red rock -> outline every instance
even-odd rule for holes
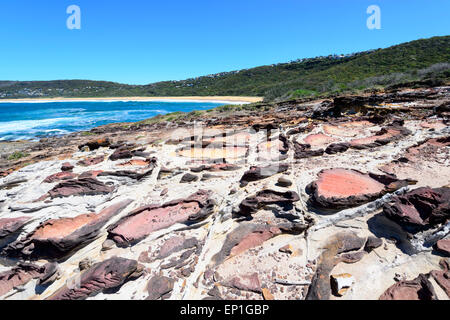
[[[444,259],[441,259],[440,264],[443,269],[444,270],[434,270],[430,272],[430,274],[435,280],[438,284],[445,292],[450,299],[450,265],[448,261]]]
[[[438,241],[437,240],[436,246],[436,250],[437,250],[441,253],[447,255],[445,256],[450,256],[450,238],[446,238],[448,239],[442,239]]]
[[[63,171],[49,176],[43,180],[43,183],[53,183],[57,181],[75,179],[77,176],[78,175],[68,171]]]
[[[252,274],[238,275],[230,279],[223,282],[222,281],[222,285],[240,290],[249,291],[257,293],[262,293],[262,290],[260,281],[257,272]]]
[[[11,291],[14,287],[18,287],[27,283],[33,279],[38,279],[43,280],[49,278],[49,273],[53,272],[54,274],[55,269],[53,264],[47,264],[41,267],[33,264],[25,263],[19,263],[17,266],[7,271],[0,273],[0,297]]]
[[[48,196],[52,198],[65,197],[73,196],[96,195],[106,194],[111,193],[114,189],[114,187],[105,185],[104,183],[93,178],[80,178],[76,180],[69,180],[61,182],[48,192]]]
[[[336,141],[337,139],[331,137],[323,134],[310,134],[312,135],[308,135],[304,140],[304,144],[308,144],[314,147],[319,146],[324,146]]]
[[[125,200],[108,207],[97,214],[82,214],[72,218],[51,219],[46,221],[40,225],[24,239],[21,239],[9,245],[4,249],[4,253],[8,256],[18,256],[28,259],[57,259],[65,257],[75,249],[85,246],[97,237],[101,229],[111,218],[119,213],[133,201],[131,200]]]
[[[346,137],[350,137],[360,135],[362,132],[361,128],[365,128],[373,126],[372,122],[366,121],[353,121],[351,122],[341,123],[337,125],[333,125],[325,124],[323,127],[324,132],[328,134],[337,136]]]
[[[432,285],[424,274],[420,274],[416,279],[408,281],[401,281],[393,285],[389,288],[380,296],[379,300],[437,300],[437,298]]]
[[[244,215],[251,215],[266,205],[275,204],[282,205],[280,206],[291,204],[294,202],[299,201],[299,197],[297,193],[293,191],[279,192],[271,190],[264,190],[259,192],[254,196],[249,197],[243,200],[239,206],[240,209],[239,214]]]
[[[113,257],[109,259],[95,264],[90,268],[82,273],[79,279],[79,283],[69,285],[65,285],[48,298],[48,300],[82,300],[95,295],[108,289],[118,288],[127,281],[134,279],[142,274],[142,271],[136,260],[132,260],[119,257]]]
[[[380,197],[388,191],[396,190],[403,185],[404,181],[400,181],[391,176],[386,176],[362,173],[356,170],[336,168],[332,169],[322,170],[319,174],[317,180],[308,185],[307,190],[311,195],[311,201],[315,204],[321,207],[333,209],[339,209],[363,204]]]
[[[7,237],[15,233],[23,227],[30,218],[28,217],[18,217],[14,218],[6,218],[0,219],[0,239],[6,238]]]
[[[240,182],[241,187],[246,186],[250,182],[256,181],[267,178],[276,174],[280,173],[285,172],[289,169],[289,165],[284,163],[277,163],[266,166],[252,166],[249,170],[245,172],[243,176],[241,177]]]
[[[383,213],[389,218],[401,224],[419,228],[427,228],[431,226],[435,226],[446,221],[450,218],[450,188],[445,187],[432,189],[427,187],[423,187],[411,191],[401,196],[394,197],[391,202],[383,206]]]
[[[78,163],[76,164],[83,166],[90,166],[98,164],[104,161],[104,157],[102,156],[97,156],[99,157],[91,158],[87,158],[83,160],[78,161]]]
[[[439,130],[447,127],[447,125],[443,123],[442,119],[437,121],[425,121],[421,122],[420,126],[423,128],[431,129],[435,129]]]
[[[133,159],[126,162],[117,165],[120,166],[148,166],[150,164],[150,160],[149,159],[143,160],[135,159]]]
[[[205,218],[213,212],[214,208],[214,202],[209,199],[211,191],[200,190],[186,199],[171,201],[162,205],[151,205],[142,207],[135,210],[130,213],[108,229],[108,237],[114,240],[118,246],[128,246],[138,242],[157,230],[166,228],[176,223],[186,223],[190,221],[197,221]]]

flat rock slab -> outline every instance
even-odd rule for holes
[[[110,289],[114,289],[119,287],[128,280],[134,279],[141,275],[142,270],[140,270],[137,261],[119,257],[113,257],[109,259],[93,265],[93,266],[81,274],[80,278],[75,281],[76,283],[72,285],[65,285],[48,298],[48,300],[82,300]]]
[[[104,157],[103,156],[100,156],[92,158],[87,158],[83,160],[78,161],[77,164],[83,166],[90,166],[98,164],[104,161]]]
[[[310,134],[312,135],[308,135],[304,140],[304,143],[307,144],[311,145],[312,147],[323,146],[324,146],[336,141],[337,139],[334,138],[324,134]]]
[[[205,218],[212,213],[214,209],[214,205],[213,201],[209,199],[211,191],[200,190],[186,199],[173,200],[162,205],[151,205],[142,207],[135,210],[130,213],[108,229],[108,237],[114,240],[118,246],[128,246],[138,242],[157,230],[164,229],[176,223],[185,223],[189,221],[197,221]]]
[[[450,218],[450,188],[445,187],[432,189],[427,187],[423,187],[411,191],[401,196],[394,197],[391,202],[388,203],[383,206],[383,213],[389,218],[401,224],[402,225],[414,227],[419,229],[431,227],[444,222]]]
[[[351,121],[353,122],[348,122],[335,125],[325,124],[323,127],[324,132],[331,135],[343,137],[351,137],[359,135],[363,133],[362,129],[373,126],[372,122],[366,121]]]
[[[395,189],[401,186],[401,184],[395,184],[398,180],[390,176],[379,176],[371,174],[366,174],[356,170],[350,169],[335,168],[323,170],[318,174],[318,179],[307,186],[307,190],[311,196],[310,201],[317,206],[332,209],[340,209],[360,205],[366,203],[382,196],[387,191],[387,187]]]
[[[77,176],[78,175],[68,171],[61,171],[63,172],[56,173],[49,176],[43,180],[43,183],[53,183],[58,181],[65,180],[75,179]]]
[[[133,201],[131,200],[125,200],[108,207],[97,214],[82,214],[72,218],[68,218],[54,219],[46,221],[40,225],[24,239],[19,240],[9,245],[5,248],[3,253],[8,256],[17,256],[28,259],[57,259],[65,257],[74,250],[91,242],[97,237],[101,229],[111,218],[119,213]]]
[[[221,158],[228,159],[235,159],[242,158],[246,156],[248,152],[248,147],[232,147],[228,146],[226,147],[210,147],[204,148],[198,147],[188,148],[177,151],[178,156],[186,157],[198,159],[217,159]]]

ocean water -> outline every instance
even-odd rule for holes
[[[62,135],[78,131],[89,130],[95,127],[111,123],[140,121],[158,115],[178,111],[189,112],[195,110],[204,110],[213,108],[225,104],[223,103],[199,102],[165,102],[151,101],[147,102],[137,101],[116,101],[106,102],[78,101],[76,102],[50,102],[28,103],[0,103],[0,141],[29,140],[38,140],[45,137]]]

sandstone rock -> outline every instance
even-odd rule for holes
[[[310,134],[312,135],[308,135],[304,140],[304,143],[313,146],[323,146],[331,143],[335,141],[336,141],[336,139],[331,137],[324,134]]]
[[[369,236],[365,245],[364,250],[369,253],[374,249],[375,249],[381,246],[383,243],[382,239],[373,236]]]
[[[346,151],[350,148],[350,144],[348,143],[335,143],[328,145],[329,146],[325,149],[325,153],[330,154],[334,154],[341,153]]]
[[[62,164],[61,171],[72,171],[74,167],[71,163],[67,162],[66,162]]]
[[[240,215],[251,215],[256,212],[263,207],[270,204],[276,204],[282,206],[288,205],[300,200],[300,199],[297,193],[293,191],[279,192],[271,190],[261,190],[254,196],[249,197],[243,200],[239,206],[240,211],[239,212]]]
[[[321,149],[311,150],[311,145],[307,144],[301,144],[295,141],[294,146],[294,158],[297,159],[301,159],[313,157],[322,156],[324,153],[324,149]]]
[[[43,180],[43,183],[53,183],[57,181],[75,179],[77,176],[78,175],[68,171],[63,171],[49,176]]]
[[[446,238],[448,239],[442,239],[438,241],[437,242],[435,246],[436,250],[442,254],[443,254],[446,256],[450,257],[450,238]]]
[[[78,146],[79,150],[81,150],[85,147],[87,146],[89,149],[90,150],[95,150],[100,148],[101,147],[109,147],[111,143],[109,139],[107,138],[100,138],[102,139],[92,140]]]
[[[90,166],[98,164],[104,161],[104,157],[102,156],[96,156],[98,157],[91,158],[87,158],[83,160],[78,161],[77,164],[83,166]]]
[[[114,189],[114,187],[105,185],[105,184],[93,178],[80,178],[76,180],[74,179],[61,182],[48,192],[48,195],[52,198],[75,196],[96,195],[107,194],[111,193]]]
[[[85,214],[79,215],[73,218],[64,218],[46,221],[40,225],[31,233],[25,238],[10,244],[3,250],[3,254],[10,256],[17,256],[28,259],[59,259],[64,257],[71,253],[76,249],[89,243],[95,239],[99,234],[100,229],[114,216],[118,214],[132,202],[132,200],[125,200],[108,207],[97,214]]]
[[[3,239],[10,236],[11,235],[16,233],[23,228],[23,226],[31,219],[28,217],[18,217],[14,218],[4,218],[0,219],[0,239]]]
[[[277,185],[283,187],[290,187],[292,185],[292,181],[290,180],[286,177],[283,176],[279,178],[277,182]]]
[[[174,286],[175,281],[172,279],[167,277],[161,276],[153,276],[149,281],[147,286],[147,290],[149,294],[147,300],[156,300],[166,295],[172,291]]]
[[[257,293],[262,293],[262,290],[260,281],[258,275],[256,272],[251,274],[238,275],[229,279],[228,279],[221,283],[224,286],[234,288],[240,290],[249,291]]]
[[[440,263],[440,264],[443,269],[444,270],[434,270],[430,272],[430,275],[434,278],[437,283],[445,292],[450,299],[450,263],[446,260],[441,258]]]
[[[380,296],[379,300],[437,300],[436,295],[433,288],[426,275],[420,273],[419,276],[413,280],[407,281],[402,281],[398,282],[390,287]]]
[[[197,181],[199,178],[198,176],[188,173],[187,173],[183,175],[180,181],[180,183],[188,183]]]
[[[101,172],[96,176],[101,177],[106,177],[108,176],[113,177],[117,177],[121,178],[122,177],[131,179],[139,181],[147,177],[152,174],[153,170],[153,168],[151,168],[151,169],[139,171],[122,170],[114,171],[105,171]]]
[[[436,188],[434,189],[423,187],[411,191],[404,195],[394,197],[390,203],[384,205],[383,212],[387,217],[405,226],[420,230],[420,229],[432,227],[444,222],[450,218],[450,188]]]
[[[286,172],[289,168],[289,165],[284,163],[280,163],[276,164],[273,164],[266,166],[261,167],[257,166],[252,166],[249,170],[245,172],[240,181],[241,187],[245,186],[250,182],[256,181],[267,178],[274,175],[278,173]]]
[[[211,191],[200,190],[186,199],[174,200],[162,205],[152,205],[146,206],[136,209],[130,213],[108,229],[108,237],[114,240],[118,246],[128,246],[138,242],[153,232],[162,229],[166,228],[176,223],[186,223],[194,221],[198,221],[204,219],[212,213],[214,209],[214,202],[210,199]]]
[[[119,287],[125,282],[140,276],[142,271],[143,270],[139,270],[137,261],[118,257],[114,257],[95,264],[89,269],[85,271],[81,274],[77,284],[73,285],[65,285],[48,298],[48,300],[82,300],[95,295],[101,292],[104,292],[109,289],[114,289]]]
[[[236,256],[250,249],[261,245],[268,240],[283,233],[292,234],[300,234],[308,228],[308,225],[297,223],[292,223],[273,225],[265,225],[249,223],[243,223],[227,235],[226,239],[220,251],[212,257],[212,263],[216,265],[220,264],[228,258],[234,256]]]
[[[344,169],[337,168],[335,169],[322,170],[319,174],[319,178],[307,186],[307,192],[311,195],[310,200],[315,206],[332,209],[342,209],[360,205],[374,200],[384,195],[385,193],[394,191],[407,184],[407,181],[401,181],[391,176],[375,175],[370,173],[366,174],[356,170]]]
[[[224,163],[217,163],[219,164],[206,165],[202,165],[198,167],[191,168],[190,170],[193,172],[211,171],[215,172],[216,171],[232,171],[240,169],[240,167],[236,165],[232,164]]]
[[[346,273],[342,273],[344,274],[331,275],[330,280],[331,278],[331,286],[333,294],[337,296],[343,296],[353,284],[355,281],[354,277],[350,274]]]
[[[133,157],[132,151],[126,147],[120,147],[116,149],[112,155],[111,154],[109,158],[112,162],[113,161],[124,159],[128,159]]]
[[[0,296],[4,295],[13,289],[13,288],[18,287],[27,283],[33,279],[44,279],[49,278],[51,272],[55,273],[55,266],[52,264],[47,264],[41,267],[33,264],[27,263],[19,263],[17,266],[7,271],[0,273]]]

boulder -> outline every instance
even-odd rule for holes
[[[199,178],[199,177],[195,175],[190,173],[187,173],[183,175],[180,181],[180,183],[188,183],[197,181]]]
[[[30,219],[29,217],[17,217],[13,218],[4,218],[0,219],[0,239],[3,239],[8,237],[11,235],[16,233],[22,229],[23,227]]]
[[[311,145],[307,144],[303,144],[296,142],[294,142],[294,158],[297,159],[301,159],[319,156],[322,156],[324,153],[324,149],[317,149],[313,150],[311,149]]]
[[[435,249],[440,253],[448,257],[450,257],[450,238],[445,238],[447,239],[442,239],[438,241],[437,242],[435,245]]]
[[[428,279],[426,275],[420,273],[419,276],[413,280],[400,281],[388,288],[379,298],[379,300],[437,300],[435,292],[431,283]]]
[[[95,264],[90,268],[82,273],[79,278],[75,280],[76,284],[67,284],[65,285],[48,298],[48,300],[82,300],[108,290],[120,288],[124,282],[137,278],[143,273],[136,260],[132,260],[115,256],[104,261]]]
[[[446,260],[441,258],[440,262],[440,266],[441,266],[443,270],[434,270],[430,272],[430,275],[434,278],[436,282],[445,292],[450,299],[450,263]]]
[[[66,162],[62,164],[61,171],[72,171],[74,167],[71,163],[67,162]]]

